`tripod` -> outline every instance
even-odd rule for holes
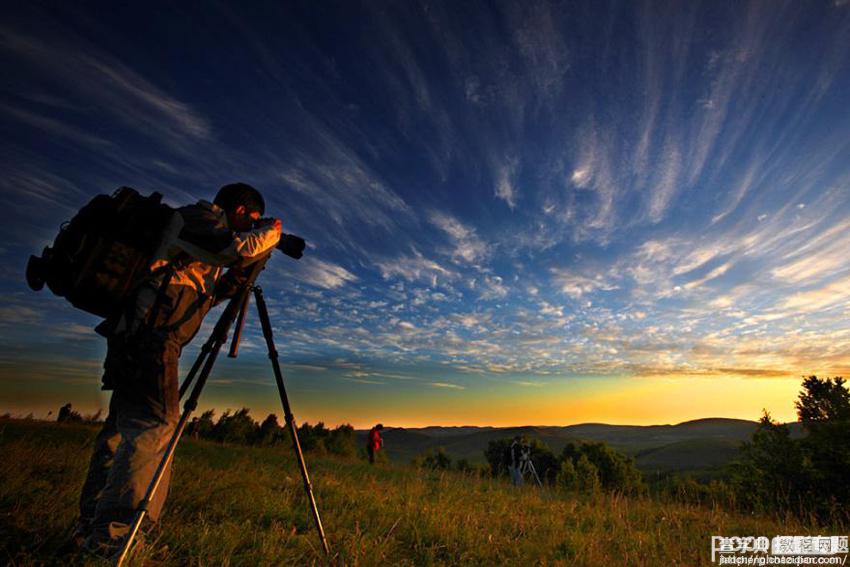
[[[251,293],[254,295],[261,324],[285,416],[285,422],[289,430],[313,517],[325,554],[330,555],[330,549],[322,525],[297,433],[295,421],[288,400],[273,338],[272,328],[262,290],[255,282],[269,258],[269,254],[250,265],[247,280],[228,303],[180,388],[180,398],[188,391],[197,376],[197,381],[185,403],[183,411],[169,443],[143,498],[139,504],[127,538],[115,564],[120,567],[127,558],[131,546],[147,513],[150,504],[174,455],[178,443],[198,402],[202,390],[211,372],[219,352],[226,341],[231,325],[237,320],[229,355],[235,359]]]
[[[529,474],[535,479],[538,485],[542,487],[541,481],[537,473],[532,460],[529,453],[523,451],[520,461],[520,473],[523,478]]]

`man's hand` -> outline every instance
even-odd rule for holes
[[[255,223],[255,227],[263,227],[272,226],[277,232],[279,236],[282,232],[282,220],[275,218],[264,218],[262,219],[258,219]]]

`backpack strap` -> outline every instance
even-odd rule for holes
[[[169,262],[168,264],[157,269],[154,273],[158,272],[166,274],[159,286],[156,298],[150,311],[148,311],[146,325],[148,334],[152,334],[160,311],[161,306],[166,296],[167,290],[176,270],[175,262]]]

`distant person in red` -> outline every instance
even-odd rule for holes
[[[383,448],[383,440],[380,433],[383,428],[383,425],[379,423],[370,430],[368,438],[367,448],[370,464],[374,464],[375,460],[375,453]]]

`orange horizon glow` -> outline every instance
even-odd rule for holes
[[[612,425],[670,425],[698,419],[723,418],[757,421],[765,408],[775,421],[792,422],[797,420],[794,404],[801,386],[801,378],[714,377],[625,377],[601,380],[593,379],[569,380],[516,391],[515,385],[508,395],[499,389],[424,392],[413,399],[409,396],[386,395],[373,400],[328,399],[313,391],[290,391],[290,399],[297,423],[323,423],[330,428],[347,422],[358,429],[366,429],[380,421],[387,427],[468,426],[491,427],[544,426],[566,426],[587,423],[602,423]],[[207,409],[215,408],[217,417],[227,409],[250,408],[254,420],[261,421],[268,413],[275,413],[283,421],[276,390],[270,388],[266,394],[245,393],[234,396],[230,390],[226,399],[221,391],[211,390],[201,397],[198,414]],[[12,413],[21,416],[31,412],[38,418],[47,417],[48,410],[54,414],[63,403],[70,400],[77,411],[87,415],[107,406],[108,395],[90,391],[86,398],[74,400],[67,396],[11,408]]]

